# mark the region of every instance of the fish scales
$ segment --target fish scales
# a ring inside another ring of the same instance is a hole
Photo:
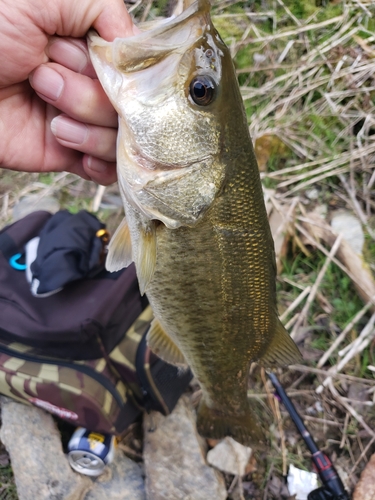
[[[147,338],[151,349],[168,362],[190,365],[201,386],[202,397],[198,410],[197,426],[201,435],[218,439],[228,435],[246,445],[255,445],[264,439],[260,424],[247,398],[249,365],[254,360],[267,367],[291,363],[300,360],[299,352],[278,318],[276,302],[276,271],[273,242],[266,214],[261,183],[243,105],[230,54],[211,23],[209,0],[198,0],[177,17],[130,39],[118,39],[109,44],[94,34],[89,35],[89,48],[93,63],[105,90],[119,113],[118,176],[126,217],[111,240],[107,262],[108,269],[115,270],[135,261],[141,289],[146,292],[156,316]]]
[[[167,232],[162,226],[157,234],[158,253],[171,257],[157,263],[154,278],[147,289],[156,317],[163,318],[162,323],[178,345],[195,373],[199,373],[199,381],[210,400],[214,400],[224,408],[235,399],[242,401],[242,412],[248,409],[246,395],[249,362],[260,358],[274,329],[277,318],[275,307],[275,283],[273,267],[269,268],[262,264],[263,259],[273,260],[272,241],[267,228],[263,199],[255,193],[259,178],[251,150],[237,159],[245,165],[252,164],[253,169],[233,169],[233,178],[229,180],[223,194],[215,203],[202,223],[192,228],[183,228]],[[213,372],[220,388],[228,388],[228,377],[234,381],[229,392],[219,391],[208,383]],[[175,278],[179,280],[179,293],[171,295]],[[241,193],[233,204],[234,192]],[[233,354],[236,360],[233,364]]]

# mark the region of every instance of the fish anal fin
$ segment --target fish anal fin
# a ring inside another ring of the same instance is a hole
[[[141,231],[137,250],[136,267],[140,290],[142,295],[143,295],[146,290],[147,286],[153,277],[156,265],[157,244],[156,241],[156,221],[150,221]]]
[[[197,427],[199,434],[206,438],[217,439],[222,439],[228,435],[244,446],[249,446],[256,449],[264,445],[266,441],[260,422],[248,404],[248,409],[244,415],[237,415],[229,414],[208,406],[203,397],[198,408],[197,421]]]
[[[147,341],[149,346],[153,352],[166,362],[175,365],[185,365],[187,364],[183,355],[179,349],[166,333],[158,320],[154,319],[151,324],[150,330],[147,335]]]
[[[278,320],[274,336],[266,351],[258,361],[258,363],[266,368],[277,366],[284,366],[300,362],[302,361],[302,357],[296,345],[280,321]]]
[[[114,272],[128,266],[132,261],[132,247],[129,228],[125,218],[124,218],[115,232],[109,243],[108,252],[106,262],[106,269],[111,272]]]

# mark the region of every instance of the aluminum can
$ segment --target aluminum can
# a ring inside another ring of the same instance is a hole
[[[82,474],[90,476],[99,476],[104,470],[105,466],[113,461],[117,441],[115,436],[108,434],[103,434],[90,431],[84,428],[77,428],[70,440],[68,444],[68,459],[71,466],[74,470]]]

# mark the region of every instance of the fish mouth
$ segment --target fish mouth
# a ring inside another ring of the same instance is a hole
[[[211,7],[209,0],[197,0],[185,9],[181,14],[158,23],[149,29],[127,38],[117,38],[111,43],[103,40],[98,36],[95,30],[90,30],[88,34],[89,47],[99,46],[107,48],[107,57],[119,70],[127,73],[142,70],[157,63],[176,50],[183,52],[193,36],[197,40],[203,33],[207,25],[207,20]]]
[[[197,0],[185,9],[182,13],[175,17],[172,17],[166,22],[161,23],[150,29],[128,38],[119,38],[114,40],[112,52],[113,62],[117,68],[128,73],[145,69],[157,63],[171,53],[179,50],[184,51],[187,45],[190,45],[192,37],[198,39],[203,33],[207,25],[206,15],[209,16],[211,5],[209,0]],[[152,50],[150,46],[150,40],[152,40]]]

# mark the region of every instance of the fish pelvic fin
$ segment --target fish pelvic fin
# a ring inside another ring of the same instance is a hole
[[[125,217],[115,232],[109,243],[108,252],[106,262],[106,269],[111,272],[114,272],[128,266],[132,261],[132,247],[129,228]]]
[[[145,293],[146,289],[154,274],[156,265],[157,250],[156,237],[156,221],[150,221],[141,229],[137,251],[137,255],[135,261],[140,291],[142,295]]]
[[[245,415],[238,416],[231,414],[227,414],[214,408],[210,408],[206,403],[203,397],[198,408],[197,421],[197,427],[199,434],[206,438],[217,439],[222,439],[228,435],[238,442],[245,446],[249,446],[255,449],[259,448],[266,443],[266,439],[258,419],[248,404],[248,410]]]
[[[175,365],[187,365],[186,361],[183,355],[179,349],[176,345],[170,338],[165,331],[158,320],[154,319],[151,324],[150,330],[147,335],[147,341],[149,346],[153,352],[166,362]]]
[[[260,365],[266,368],[277,366],[284,366],[300,362],[302,361],[302,357],[296,345],[280,321],[278,319],[276,330],[272,340],[266,351],[258,361]]]

